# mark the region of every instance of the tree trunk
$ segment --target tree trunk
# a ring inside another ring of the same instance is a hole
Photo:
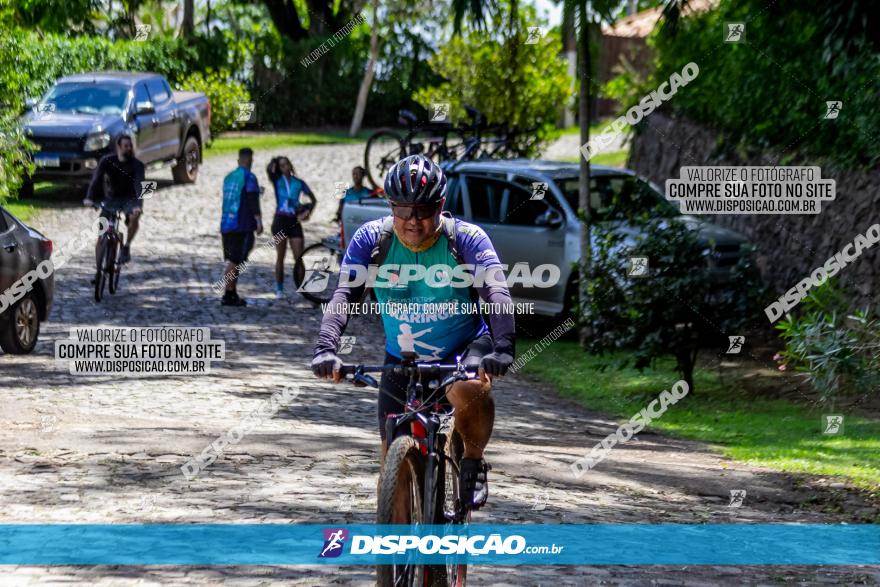
[[[211,11],[211,0],[206,0],[206,15],[205,24],[206,34],[210,36],[210,32]]]
[[[379,0],[372,0],[372,26],[370,44],[370,54],[365,73],[358,94],[355,111],[352,120],[349,133],[353,137],[359,132],[362,123],[366,105],[374,74],[379,52],[379,41],[378,37],[379,25],[377,16]]]
[[[579,208],[583,216],[580,226],[581,257],[579,267],[579,304],[582,321],[579,333],[580,342],[583,347],[592,335],[591,324],[588,320],[589,299],[587,285],[592,252],[590,238],[592,218],[590,206],[590,165],[582,153],[579,159],[580,166],[579,183]],[[592,118],[591,107],[591,84],[592,58],[590,46],[589,23],[586,0],[579,0],[579,33],[580,77],[579,104],[578,113],[581,145],[588,144],[590,137],[590,126]]]
[[[194,0],[183,0],[183,6],[182,37],[187,38],[192,37],[194,30]]]
[[[694,384],[693,377],[698,349],[684,349],[676,354],[677,368],[682,378],[688,385],[689,393],[694,392]]]

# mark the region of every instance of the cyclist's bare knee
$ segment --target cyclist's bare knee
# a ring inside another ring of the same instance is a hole
[[[466,410],[469,404],[476,403],[484,403],[491,400],[491,384],[476,380],[459,381],[453,384],[447,393],[447,398],[453,406],[458,411]]]

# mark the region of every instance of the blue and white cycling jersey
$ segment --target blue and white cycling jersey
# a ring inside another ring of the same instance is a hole
[[[374,291],[378,301],[387,305],[383,306],[382,319],[386,337],[386,352],[401,359],[401,352],[416,352],[420,360],[435,361],[447,358],[454,352],[490,330],[479,313],[459,311],[437,311],[438,307],[452,308],[452,303],[467,304],[472,302],[470,287],[436,286],[428,285],[426,280],[413,280],[406,284],[393,287],[379,287],[387,282],[379,274]],[[417,265],[451,273],[458,263],[450,250],[446,235],[442,233],[435,244],[423,252],[414,252],[403,245],[394,235],[384,265]],[[457,247],[464,263],[488,270],[500,267],[500,261],[486,233],[480,227],[456,219]],[[349,244],[342,262],[342,272],[348,266],[369,266],[371,253],[380,236],[384,217],[365,224],[358,229]],[[396,283],[395,274],[389,281]]]
[[[288,178],[282,175],[275,183],[275,189],[277,206],[276,213],[283,215],[295,215],[300,209],[302,205],[300,201],[301,193],[312,194],[312,192],[305,182],[295,177]]]

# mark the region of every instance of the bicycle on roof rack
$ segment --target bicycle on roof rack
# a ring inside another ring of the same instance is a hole
[[[368,139],[365,151],[365,167],[369,181],[375,187],[383,187],[385,174],[396,162],[407,156],[422,153],[439,164],[484,159],[497,159],[523,156],[526,150],[522,144],[522,138],[534,134],[537,128],[520,130],[503,125],[487,126],[485,116],[473,106],[463,105],[470,120],[469,124],[457,126],[445,121],[419,125],[416,115],[407,110],[401,110],[399,122],[407,128],[404,134],[389,128],[380,129]]]

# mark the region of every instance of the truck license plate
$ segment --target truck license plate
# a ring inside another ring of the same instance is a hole
[[[57,156],[36,156],[34,162],[37,167],[60,167],[60,158]]]

